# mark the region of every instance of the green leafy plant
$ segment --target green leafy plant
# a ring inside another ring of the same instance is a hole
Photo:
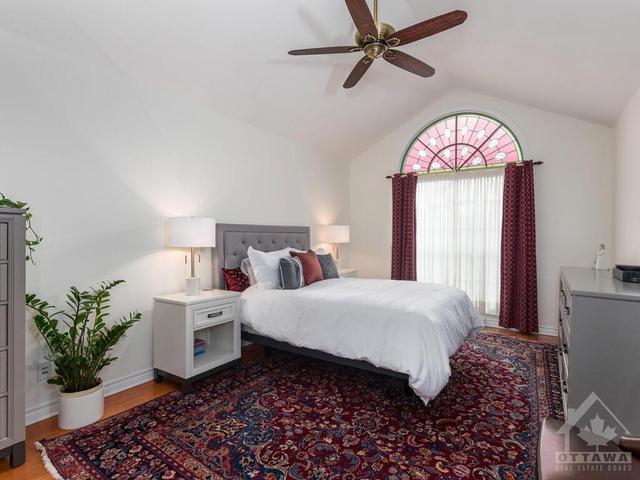
[[[25,210],[26,230],[27,230],[26,247],[27,249],[26,260],[35,264],[34,255],[36,245],[37,246],[43,241],[43,237],[39,236],[32,225],[32,214],[30,211],[30,207],[26,202],[11,200],[2,193],[0,191],[0,208],[13,208]]]
[[[142,316],[139,312],[133,312],[126,315],[109,327],[106,322],[110,303],[110,291],[125,280],[102,282],[97,288],[83,292],[72,286],[67,296],[67,310],[57,310],[54,306],[30,293],[26,296],[27,305],[35,311],[34,322],[47,344],[50,352],[46,359],[54,363],[56,376],[48,380],[48,383],[60,385],[63,392],[71,393],[87,390],[99,385],[100,381],[99,375],[102,369],[118,359],[108,354],[135,323],[141,320]]]

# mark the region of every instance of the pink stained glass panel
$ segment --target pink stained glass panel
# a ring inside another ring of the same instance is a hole
[[[452,115],[439,120],[425,129],[408,149],[403,165],[403,172],[424,172],[436,170],[449,171],[523,161],[521,149],[513,133],[502,123],[490,117],[481,114],[471,113],[463,113]]]

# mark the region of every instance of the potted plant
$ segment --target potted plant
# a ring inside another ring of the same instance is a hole
[[[141,314],[133,311],[109,327],[106,322],[108,312],[111,290],[125,281],[122,280],[101,283],[97,288],[92,288],[88,291],[79,291],[76,287],[72,287],[67,295],[67,310],[58,310],[53,306],[31,294],[27,294],[27,305],[35,311],[34,321],[50,351],[46,358],[54,364],[56,375],[48,380],[48,383],[60,385],[58,400],[58,426],[63,429],[73,429],[83,427],[100,419],[104,411],[104,385],[99,376],[102,369],[116,360],[110,352],[132,326],[142,318]]]

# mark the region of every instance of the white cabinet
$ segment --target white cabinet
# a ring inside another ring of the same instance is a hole
[[[188,296],[183,293],[155,297],[153,319],[154,375],[157,382],[166,377],[181,383],[183,393],[190,393],[192,382],[222,369],[233,365],[239,361],[241,355],[240,346],[239,293],[220,290],[210,290],[194,296]]]

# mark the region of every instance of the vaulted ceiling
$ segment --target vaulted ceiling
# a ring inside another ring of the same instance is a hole
[[[640,83],[640,43],[637,38],[640,3],[636,0],[539,0],[526,2],[510,0],[381,0],[380,19],[400,28],[459,7],[470,13],[465,25],[402,49],[436,67],[436,77],[424,80],[378,60],[354,90],[346,91],[340,87],[360,56],[356,54],[310,57],[289,57],[286,52],[291,49],[350,43],[355,32],[343,0],[97,0],[3,0],[0,7],[0,58],[4,66],[19,46],[27,56],[32,49],[45,53],[48,61],[33,66],[33,73],[55,81],[69,61],[98,67],[129,83],[143,95],[188,97],[226,115],[231,115],[304,144],[343,156],[359,153],[375,138],[386,133],[453,87],[462,87],[564,114],[604,124],[612,124]]]

